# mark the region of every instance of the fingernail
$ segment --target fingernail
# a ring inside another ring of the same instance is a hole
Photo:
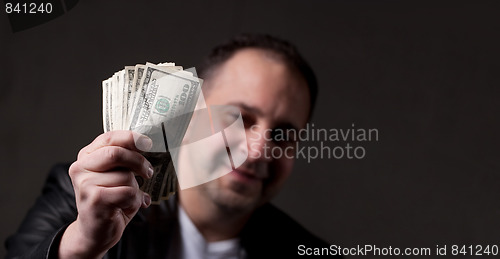
[[[153,175],[154,171],[152,167],[150,166],[149,165],[148,170],[147,175],[148,173],[148,178],[151,178]]]
[[[144,194],[144,203],[147,207],[148,206],[151,204],[151,198],[148,194]]]
[[[146,174],[147,178],[151,178],[154,172],[154,170],[150,162],[146,159],[144,159],[143,166],[143,167],[146,171]]]
[[[138,137],[136,141],[136,146],[139,150],[143,151],[147,151],[151,149],[152,147],[152,141],[149,137],[142,135]]]

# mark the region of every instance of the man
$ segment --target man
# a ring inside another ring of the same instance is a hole
[[[329,247],[326,243],[315,237],[287,216],[268,203],[279,190],[291,172],[294,160],[288,156],[273,157],[263,155],[263,150],[271,146],[293,146],[287,142],[272,141],[271,130],[303,128],[309,119],[316,96],[316,80],[313,72],[291,44],[266,35],[241,35],[214,49],[200,69],[200,77],[205,79],[204,90],[207,105],[234,105],[240,108],[247,133],[249,156],[244,164],[228,174],[205,184],[181,191],[167,202],[157,206],[150,206],[150,197],[138,189],[135,175],[151,178],[152,172],[151,164],[138,152],[152,146],[151,139],[129,131],[115,131],[102,134],[79,152],[78,159],[70,166],[57,166],[50,175],[41,196],[30,212],[17,233],[7,241],[8,257],[45,258],[209,258],[287,258],[297,256],[298,246],[313,247]],[[250,134],[262,136],[258,138]]]

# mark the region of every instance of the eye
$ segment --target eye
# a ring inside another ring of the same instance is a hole
[[[242,118],[244,125],[245,128],[249,128],[256,123],[256,118],[252,115],[246,112],[242,112]]]
[[[283,128],[276,128],[272,130],[272,134],[271,138],[272,138],[274,143],[278,146],[283,147],[294,146],[297,141],[296,136],[292,133],[294,133],[293,129]]]
[[[239,112],[232,111],[228,111],[223,114],[224,123],[225,121],[226,125],[229,125],[235,122],[239,117]]]
[[[228,127],[238,120],[240,113],[239,108],[227,105],[225,106],[212,106],[211,109],[211,116],[213,120],[214,124],[217,124],[217,129],[224,129]]]

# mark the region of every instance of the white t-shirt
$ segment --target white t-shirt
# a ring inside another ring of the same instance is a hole
[[[198,230],[184,210],[179,205],[178,213],[180,234],[181,238],[180,242],[178,243],[180,247],[172,247],[174,253],[180,255],[179,259],[242,259],[246,258],[246,254],[239,242],[239,238],[235,238],[216,242],[207,242],[200,232]]]

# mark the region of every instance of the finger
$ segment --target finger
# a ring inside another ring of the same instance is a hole
[[[100,135],[91,143],[85,147],[81,149],[78,155],[78,159],[85,155],[87,155],[105,146],[119,146],[128,149],[136,151],[148,151],[152,146],[152,141],[149,137],[132,131],[118,130],[104,133]]]
[[[99,187],[95,193],[94,198],[93,196],[94,201],[91,200],[91,202],[96,202],[96,204],[99,204],[106,208],[112,207],[116,207],[120,208],[129,212],[135,212],[142,206],[149,206],[146,196],[147,194],[136,188],[127,186],[119,186],[117,187]]]
[[[78,162],[84,171],[99,172],[105,172],[120,168],[125,168],[125,171],[132,171],[138,175],[149,178],[153,175],[153,168],[149,161],[142,155],[137,152],[122,147],[114,146],[105,146],[81,158]]]
[[[137,181],[133,172],[127,171],[111,171],[113,172],[99,173],[86,173],[80,174],[72,180],[78,188],[79,190],[84,191],[92,190],[95,186],[102,187],[108,187],[129,186],[139,188]]]

